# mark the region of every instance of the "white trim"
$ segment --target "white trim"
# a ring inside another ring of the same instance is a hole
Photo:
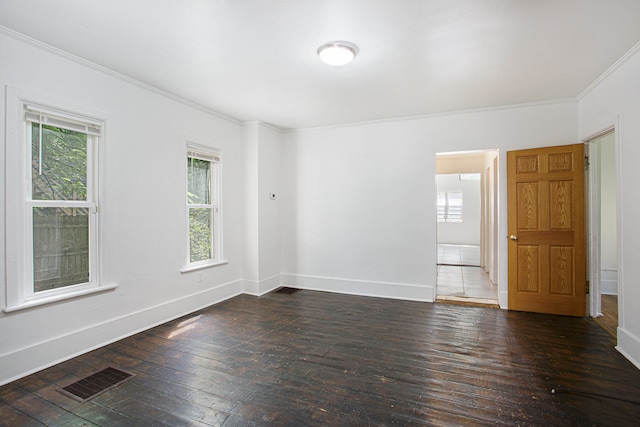
[[[31,183],[31,146],[27,139],[30,134],[30,126],[24,114],[26,105],[36,105],[54,115],[59,111],[64,117],[87,118],[93,124],[100,123],[104,129],[104,113],[59,99],[6,85],[5,102],[5,156],[4,160],[5,174],[5,257],[5,311],[10,312],[53,302],[113,289],[114,285],[106,285],[102,289],[99,266],[100,256],[99,238],[101,232],[97,215],[101,184],[98,179],[102,162],[100,156],[104,142],[104,136],[87,135],[87,199],[83,201],[64,201],[32,200]],[[32,235],[31,218],[33,206],[53,206],[85,207],[90,209],[89,220],[90,273],[89,282],[37,293],[33,292],[33,262],[31,250]]]
[[[256,296],[261,296],[266,294],[282,286],[280,273],[270,277],[259,281],[245,279],[243,287],[245,294]]]
[[[183,133],[181,137],[182,152],[186,154],[181,161],[185,164],[184,160],[190,158],[197,158],[209,162],[210,168],[210,203],[206,205],[200,204],[190,204],[188,198],[188,167],[184,165],[185,213],[185,243],[183,265],[180,271],[185,272],[197,270],[227,263],[224,257],[223,232],[222,185],[222,150],[213,146],[213,142],[207,139]],[[212,233],[211,239],[212,251],[214,258],[190,263],[190,243],[189,220],[189,210],[195,208],[202,208],[211,209]]]
[[[577,104],[576,98],[559,98],[561,99],[547,100],[516,104],[501,105],[448,111],[443,112],[412,116],[405,116],[382,119],[353,122],[332,125],[283,129],[281,133],[296,133],[300,132],[360,126],[364,126],[397,122],[410,121],[460,115],[507,110],[517,109],[541,106],[571,103]]]
[[[324,277],[283,273],[281,276],[281,282],[283,286],[288,286],[303,289],[338,293],[345,294],[356,295],[425,302],[435,302],[435,285],[423,285],[383,282]]]
[[[260,282],[255,280],[244,279],[243,282],[243,292],[250,295],[255,296],[260,296]]]
[[[185,296],[131,313],[127,313],[107,321],[85,327],[69,333],[51,338],[25,347],[0,354],[0,386],[72,358],[162,324],[197,311],[242,294],[242,280],[238,279],[189,295]]]
[[[498,303],[501,309],[509,310],[508,309],[508,290],[503,290],[505,291],[499,291],[498,294]]]
[[[591,83],[576,96],[577,101],[580,101],[605,80],[608,78],[616,71],[629,59],[637,53],[640,49],[640,42],[638,42],[613,64]]]
[[[200,264],[196,263],[192,263],[188,266],[183,267],[180,271],[182,273],[186,273],[190,272],[204,269],[217,266],[222,265],[228,264],[230,262],[227,260],[218,260],[220,261],[215,261],[207,262]]]
[[[618,307],[618,326],[622,328],[626,327],[624,314],[625,310],[624,306],[625,296],[625,279],[623,243],[625,237],[622,232],[625,220],[622,205],[622,189],[625,184],[622,178],[622,170],[621,161],[623,153],[621,142],[620,117],[621,116],[617,115],[615,125],[615,162],[616,184],[616,211],[617,215],[616,219],[617,259]],[[637,219],[632,217],[631,222]],[[619,339],[617,344],[621,345]]]
[[[617,327],[617,336],[618,344],[615,348],[626,358],[640,370],[640,339],[622,327]]]
[[[585,135],[580,138],[580,142],[587,143],[611,132],[615,132],[618,127],[618,116],[613,119],[602,122],[603,125],[594,127],[589,131],[583,134]]]
[[[600,156],[596,145],[592,138],[588,143],[588,155],[590,165],[588,171],[588,189],[589,193],[588,202],[588,233],[589,239],[587,240],[589,257],[588,263],[589,267],[588,275],[590,287],[589,292],[589,313],[591,317],[598,317],[602,316],[601,307],[601,221],[601,202]]]
[[[238,125],[242,123],[240,120],[207,107],[181,96],[140,81],[121,73],[87,60],[78,56],[43,42],[8,28],[0,24],[0,33],[3,33],[13,38],[63,58],[69,60],[125,82],[173,100],[182,104],[212,115],[216,117]]]
[[[614,132],[615,167],[616,179],[616,232],[618,260],[617,270],[619,273],[616,281],[618,300],[618,323],[622,318],[622,300],[623,294],[621,290],[622,276],[622,245],[621,224],[622,220],[620,204],[621,194],[620,157],[619,116],[617,115],[592,127],[580,138],[580,142],[588,144],[589,161],[591,165],[588,171],[588,210],[589,216],[588,221],[589,269],[588,274],[590,287],[587,302],[589,306],[589,316],[594,317],[601,317],[601,297],[603,293],[603,285],[601,265],[601,253],[600,244],[601,240],[600,183],[599,168],[593,167],[595,163],[599,164],[600,160],[593,141],[609,133]],[[609,282],[606,286],[612,286]],[[606,293],[610,292],[608,287]]]
[[[185,105],[238,125],[257,122],[281,133],[291,133],[300,131],[337,128],[403,121],[417,120],[438,117],[474,113],[495,111],[567,103],[575,103],[585,95],[590,86],[578,95],[578,98],[563,98],[523,103],[456,110],[412,116],[404,116],[391,118],[345,123],[333,125],[295,128],[282,128],[276,125],[258,120],[244,121],[210,108],[181,96],[140,81],[128,76],[75,55],[1,25],[0,32],[13,38],[31,45],[35,47],[85,66],[125,82],[173,100]],[[613,65],[610,69],[617,68],[638,49],[640,42]],[[604,74],[596,82],[605,78]]]
[[[601,269],[601,295],[617,295],[618,291],[617,270],[609,270]]]
[[[89,136],[101,136],[101,131],[104,124],[102,121],[87,117],[69,113],[59,110],[53,110],[47,107],[30,104],[24,104],[24,110],[25,120],[28,122],[62,128],[81,133],[85,133]]]
[[[109,291],[118,288],[119,284],[108,284],[110,285],[94,286],[96,285],[86,288],[81,288],[80,290],[56,294],[48,297],[44,297],[36,299],[31,299],[26,302],[14,305],[8,305],[2,309],[3,312],[8,313],[35,307],[74,298]]]
[[[243,121],[241,122],[242,126],[249,125],[263,126],[281,134],[284,133],[285,129],[281,128],[276,125],[266,122],[259,120],[249,120],[247,121]]]

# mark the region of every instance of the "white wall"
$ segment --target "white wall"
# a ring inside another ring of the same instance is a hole
[[[619,256],[618,273],[619,307],[618,350],[640,368],[640,311],[638,307],[640,300],[640,264],[637,257],[640,252],[640,227],[637,222],[640,217],[640,196],[637,183],[637,172],[640,161],[640,44],[635,49],[619,62],[616,67],[593,85],[579,100],[579,135],[584,140],[588,140],[598,132],[615,125],[618,180],[618,252]]]
[[[259,265],[260,271],[261,293],[269,291],[280,285],[281,260],[281,228],[280,193],[281,189],[280,180],[282,149],[282,132],[261,122],[260,127],[259,152],[259,243],[260,256]],[[276,199],[270,198],[273,193]]]
[[[69,58],[38,47],[0,32],[0,82],[4,99],[6,84],[20,92],[34,94],[103,113],[106,119],[102,181],[102,282],[119,284],[116,290],[9,313],[0,313],[0,384],[61,360],[242,292],[242,199],[241,124],[194,108]],[[188,273],[180,273],[186,241],[185,183],[186,153],[182,140],[182,134],[193,135],[222,150],[223,172],[223,190],[224,251],[229,264]],[[2,144],[5,145],[5,101],[0,106]],[[2,149],[0,184],[4,190],[5,168],[4,149]],[[5,258],[5,246],[0,244],[0,260]],[[5,293],[0,291],[0,306],[5,306]],[[6,285],[2,262],[2,290]],[[3,200],[0,214],[5,225]],[[6,238],[4,225],[0,230],[4,242]]]
[[[479,173],[483,171],[485,156],[485,151],[475,151],[473,152],[461,152],[441,154],[441,153],[436,156],[436,174],[442,174],[469,173]]]
[[[463,222],[459,223],[453,222],[437,222],[437,240],[438,244],[480,245],[481,205],[480,180],[469,180],[461,181],[459,178],[460,174],[438,174],[436,177],[436,184],[437,192],[461,192],[463,200]]]
[[[281,251],[280,240],[281,236],[280,225],[280,167],[282,136],[280,131],[262,122],[245,122],[243,128],[244,188],[244,216],[244,240],[245,244],[244,263],[244,292],[254,295],[261,295],[280,286]],[[274,194],[275,198],[270,197]]]
[[[282,261],[283,282],[305,288],[429,301],[433,301],[436,279],[435,153],[489,149],[500,149],[499,176],[500,235],[506,235],[506,209],[505,150],[576,143],[577,139],[577,102],[567,101],[430,117],[328,128],[300,130],[286,133],[283,150],[282,233],[283,256]],[[506,308],[507,240],[498,242],[500,271],[498,275],[500,304]]]
[[[247,122],[242,124],[242,145],[243,179],[243,272],[244,282],[243,287],[247,292],[258,294],[259,278],[259,182],[258,172],[259,152],[258,146],[259,142],[259,122]]]
[[[105,113],[106,127],[103,185],[103,281],[120,285],[115,291],[0,315],[0,383],[244,291],[245,279],[256,281],[258,294],[276,283],[281,272],[282,283],[303,288],[428,301],[434,300],[436,279],[435,153],[499,148],[497,236],[506,236],[506,203],[505,154],[507,150],[574,143],[616,124],[619,183],[619,231],[621,299],[618,349],[640,367],[640,314],[636,306],[640,298],[638,254],[640,250],[639,230],[640,203],[634,178],[640,155],[640,56],[636,53],[576,102],[569,100],[428,117],[280,133],[259,121],[245,125],[205,112],[82,63],[0,33],[0,83]],[[205,139],[223,151],[224,250],[229,264],[184,275],[179,273],[184,252],[184,153],[180,138],[185,133]],[[497,239],[499,301],[503,308],[507,307],[507,240]],[[0,104],[0,117],[5,117],[5,103]],[[0,186],[5,187],[5,173],[1,173]],[[276,192],[276,201],[267,198],[270,192]],[[3,224],[6,206],[0,206]],[[0,232],[6,242],[4,226]]]

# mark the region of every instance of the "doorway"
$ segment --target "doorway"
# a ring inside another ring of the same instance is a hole
[[[498,307],[497,274],[497,240],[495,234],[497,230],[497,150],[483,150],[470,152],[440,153],[436,155],[437,223],[437,273],[436,300],[442,302],[459,301],[467,304],[471,300]]]
[[[604,329],[614,337],[617,335],[618,317],[618,242],[617,186],[616,139],[615,131],[609,130],[587,141],[589,157],[588,181],[589,185],[589,215],[590,219],[589,230],[591,235],[589,253],[589,272],[591,289],[590,308],[590,313]]]

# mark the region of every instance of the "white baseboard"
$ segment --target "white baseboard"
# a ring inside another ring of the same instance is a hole
[[[281,276],[281,281],[282,285],[296,288],[355,295],[427,302],[434,302],[435,298],[435,286],[431,285],[422,285],[395,283],[379,282],[334,278],[312,276],[283,273]]]
[[[500,291],[498,294],[498,303],[501,309],[508,309],[508,292],[506,291]]]
[[[618,344],[616,347],[617,350],[639,369],[640,369],[640,338],[637,337],[624,329],[617,327],[617,338]]]
[[[617,295],[618,293],[618,286],[617,281],[601,281],[601,294],[606,295]]]
[[[259,281],[249,280],[244,279],[243,284],[244,293],[255,296],[260,296],[272,291],[276,289],[281,286],[281,276],[282,275],[278,274],[273,276]]]
[[[63,335],[52,338],[9,353],[0,355],[0,385],[2,385],[119,340],[233,297],[242,293],[242,279],[224,284],[190,295],[97,324]]]
[[[601,293],[607,295],[617,295],[618,293],[617,271],[609,270],[601,270]]]

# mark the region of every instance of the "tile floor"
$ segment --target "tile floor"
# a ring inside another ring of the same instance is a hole
[[[479,262],[479,247],[470,246],[438,245],[438,254],[437,287],[437,295],[448,295],[462,297],[480,298],[493,299],[497,300],[497,285],[492,284],[483,268],[475,266],[470,266],[466,264],[472,260],[477,259],[476,266]],[[440,265],[442,259],[444,264],[455,264],[453,265]]]
[[[480,266],[480,251],[479,246],[443,244],[439,244],[438,247],[437,260],[437,264],[457,265]]]

